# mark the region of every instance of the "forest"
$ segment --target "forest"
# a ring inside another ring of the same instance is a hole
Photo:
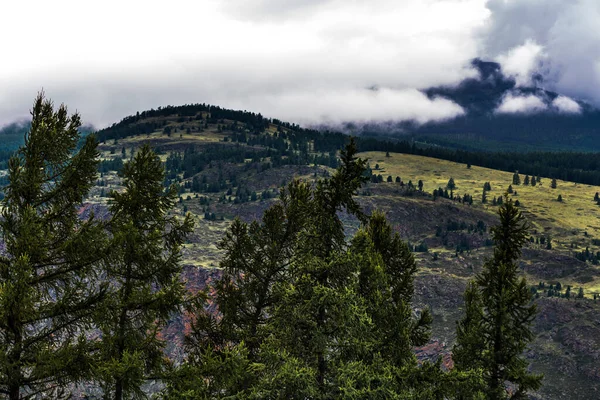
[[[543,376],[530,373],[523,352],[532,338],[531,324],[537,314],[531,292],[517,265],[530,228],[518,208],[507,195],[498,210],[498,225],[492,228],[493,255],[469,284],[464,295],[465,311],[456,328],[457,341],[453,349],[454,368],[447,370],[438,362],[418,362],[413,348],[429,341],[432,319],[429,309],[416,309],[412,302],[417,264],[409,246],[394,231],[382,211],[365,212],[354,198],[368,180],[367,161],[356,157],[361,140],[344,139],[334,173],[312,183],[292,179],[260,220],[250,223],[235,219],[217,245],[225,254],[220,262],[221,276],[196,294],[185,290],[181,277],[181,251],[194,225],[191,216],[172,212],[178,197],[177,185],[165,185],[169,169],[180,168],[177,160],[167,161],[168,169],[148,144],[138,149],[122,166],[123,190],[110,192],[109,216],[80,215],[80,207],[97,180],[100,161],[96,135],[80,135],[81,117],[39,95],[34,102],[31,125],[23,145],[8,161],[8,176],[0,223],[4,249],[0,262],[0,393],[10,399],[73,397],[77,393],[117,400],[147,396],[148,382],[160,382],[156,395],[167,399],[232,398],[310,398],[519,399],[540,388]],[[191,322],[180,363],[166,357],[161,331],[176,315],[186,315]],[[339,215],[342,211],[357,218],[361,228],[348,238]],[[260,129],[262,117],[248,114],[249,123]]]

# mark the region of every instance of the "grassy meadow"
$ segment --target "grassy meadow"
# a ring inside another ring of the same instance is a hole
[[[535,237],[544,236],[551,236],[553,249],[566,254],[584,250],[587,246],[592,252],[600,251],[600,247],[592,244],[592,239],[600,239],[600,208],[594,200],[595,193],[600,191],[600,187],[558,180],[556,189],[551,189],[551,178],[542,176],[542,183],[535,186],[522,184],[526,175],[521,174],[521,185],[512,185],[517,194],[509,195],[515,200],[519,200],[520,206],[531,225],[531,235]],[[473,206],[494,213],[498,207],[492,205],[492,198],[503,195],[512,181],[513,173],[506,172],[475,166],[469,168],[464,164],[420,156],[392,153],[387,158],[384,152],[363,152],[358,156],[368,159],[374,174],[381,174],[386,181],[388,174],[395,180],[398,175],[406,184],[410,179],[416,187],[419,180],[423,180],[425,192],[431,193],[439,187],[445,188],[450,178],[454,179],[456,186],[454,194],[462,195],[466,193],[473,196]],[[583,285],[586,292],[600,292],[600,281],[596,280]],[[489,182],[492,188],[488,194],[486,205],[481,202],[484,182]],[[562,196],[563,202],[557,201],[558,195]],[[379,164],[379,170],[375,170],[375,164]]]

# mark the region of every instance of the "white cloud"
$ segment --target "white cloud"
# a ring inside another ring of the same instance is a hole
[[[598,27],[600,23],[600,2],[596,0],[579,0],[575,1],[553,0],[488,0],[487,6],[491,12],[491,17],[481,33],[481,37],[484,48],[483,56],[494,58],[507,53],[529,41],[542,47],[544,56],[535,71],[543,76],[545,87],[571,97],[585,99],[600,106],[600,74],[594,66],[600,61],[600,40],[598,40]]]
[[[552,106],[556,108],[559,112],[571,114],[578,114],[582,111],[581,107],[577,102],[570,98],[566,96],[558,96],[552,101]]]
[[[464,110],[459,106],[451,101],[441,98],[430,99],[418,90],[412,89],[391,90],[386,88],[375,90],[364,89],[358,90],[354,89],[316,92],[298,92],[288,93],[277,96],[259,96],[251,98],[252,102],[272,111],[274,117],[289,119],[297,118],[297,110],[302,110],[302,116],[298,122],[312,124],[329,124],[336,125],[347,121],[362,122],[412,120],[418,123],[445,120],[464,114]],[[243,104],[234,102],[233,107],[239,107]]]
[[[422,120],[448,114],[447,103],[432,102],[442,110],[434,110],[423,102],[395,111],[400,94],[437,85],[452,85],[475,73],[468,67],[470,59],[477,56],[479,42],[474,33],[482,27],[489,15],[484,0],[374,0],[370,2],[331,0],[276,2],[272,0],[174,0],[170,2],[106,0],[100,3],[63,0],[51,1],[30,1],[8,2],[1,12],[9,17],[0,26],[0,36],[11,39],[3,42],[3,60],[11,60],[0,64],[0,123],[26,115],[37,90],[44,87],[49,97],[80,111],[84,119],[102,127],[137,111],[168,104],[204,102],[259,112],[293,121],[318,122],[326,115],[334,119],[350,119],[357,115],[364,119],[413,117]],[[379,98],[386,99],[385,90],[389,91],[390,106],[359,93],[371,86],[382,88]],[[358,103],[340,102],[339,93],[347,94]],[[369,104],[377,104],[387,111],[381,112]],[[312,107],[313,102],[323,107],[320,112]],[[311,108],[314,121],[305,112]]]
[[[533,40],[527,39],[524,44],[513,48],[506,52],[500,55],[496,59],[501,65],[503,73],[508,76],[514,77],[516,82],[517,86],[530,86],[532,83],[531,79],[533,73],[539,70],[541,59],[545,56],[543,52],[543,47],[538,44]]]
[[[496,111],[498,113],[532,113],[544,111],[547,109],[546,104],[538,97],[534,95],[521,95],[507,94],[503,99]]]

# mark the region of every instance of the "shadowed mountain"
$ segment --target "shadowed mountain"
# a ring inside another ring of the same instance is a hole
[[[479,73],[479,77],[466,79],[456,86],[448,86],[429,88],[423,92],[430,98],[441,97],[449,99],[461,106],[465,111],[465,115],[449,120],[420,125],[410,122],[395,124],[368,124],[359,127],[349,124],[344,127],[352,133],[376,136],[393,134],[412,135],[417,140],[469,150],[499,150],[512,151],[559,150],[600,151],[600,111],[585,102],[569,99],[557,93],[544,89],[541,77],[534,77],[534,86],[518,86],[513,78],[503,75],[500,64],[476,59],[471,64]],[[556,101],[560,96],[572,109],[561,108],[561,103]],[[507,107],[509,100],[513,100],[511,106]]]

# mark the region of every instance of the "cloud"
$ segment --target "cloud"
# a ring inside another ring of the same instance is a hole
[[[411,119],[421,122],[460,114],[462,109],[446,100],[425,100],[418,91],[433,86],[454,86],[467,77],[476,76],[469,63],[475,57],[500,61],[504,73],[513,76],[519,85],[531,84],[532,76],[543,76],[543,87],[573,99],[582,99],[600,106],[600,42],[596,39],[600,20],[600,1],[594,0],[382,0],[363,1],[353,0],[173,0],[168,4],[154,0],[87,2],[72,0],[28,0],[3,4],[2,14],[8,16],[0,27],[3,61],[0,65],[0,125],[26,116],[37,91],[43,87],[49,97],[80,111],[84,120],[103,127],[138,111],[165,105],[203,102],[244,109],[305,124],[320,123],[324,120],[372,120],[383,118],[395,121]],[[525,109],[536,100],[515,100],[509,95],[501,109]],[[563,98],[551,107],[564,113],[577,108]],[[368,87],[380,87],[378,94],[369,93]]]
[[[252,102],[272,111],[274,115],[284,119],[297,119],[296,110],[302,110],[302,116],[298,121],[307,124],[319,124],[338,125],[348,121],[364,123],[379,121],[389,121],[410,120],[419,123],[446,120],[464,114],[464,110],[458,105],[447,99],[439,98],[430,99],[421,92],[415,89],[407,89],[395,90],[384,88],[375,90],[363,89],[359,90],[355,89],[330,91],[324,91],[320,93],[308,92],[301,92],[287,93],[279,96],[253,97]]]
[[[483,27],[489,15],[484,0],[374,0],[370,2],[331,0],[324,1],[224,0],[174,0],[167,6],[164,2],[107,0],[101,4],[68,0],[52,2],[9,2],[2,13],[11,16],[0,27],[0,36],[12,39],[3,44],[3,59],[11,61],[0,63],[0,124],[27,115],[36,92],[43,87],[49,97],[80,111],[84,120],[103,127],[137,111],[165,105],[201,102],[245,109],[296,122],[319,123],[325,118],[340,120],[387,118],[393,120],[412,118],[419,121],[442,118],[460,112],[458,106],[439,100],[429,101],[414,93],[420,89],[440,85],[453,85],[474,74],[468,62],[479,53],[479,42],[474,33]],[[375,96],[364,89],[374,86],[382,90]]]
[[[507,76],[515,78],[516,86],[531,86],[533,73],[539,69],[541,60],[544,56],[543,47],[537,44],[534,40],[527,39],[524,44],[513,48],[507,52],[498,56],[496,59],[501,64],[503,73]]]
[[[580,105],[572,99],[566,96],[557,96],[552,102],[552,106],[560,112],[570,114],[580,114],[582,110]]]
[[[595,67],[600,61],[600,42],[598,38],[598,27],[600,23],[600,2],[596,0],[581,0],[575,1],[553,0],[488,0],[487,7],[491,12],[489,20],[480,34],[482,42],[482,56],[493,58],[515,53],[520,48],[524,59],[535,59],[535,46],[543,47],[543,58],[538,57],[535,72],[543,77],[545,87],[570,97],[584,99],[600,106],[600,71]]]
[[[543,100],[534,95],[518,95],[510,93],[503,97],[503,100],[496,110],[497,113],[513,114],[518,113],[534,113],[544,111],[548,108],[547,107]]]

